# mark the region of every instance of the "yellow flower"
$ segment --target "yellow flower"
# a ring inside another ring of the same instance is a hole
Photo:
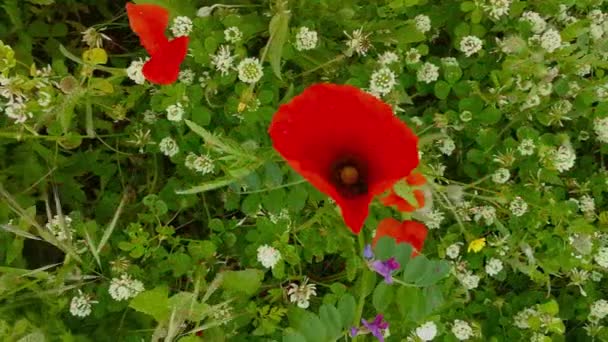
[[[486,240],[485,237],[483,238],[481,238],[471,241],[468,247],[467,252],[471,252],[472,251],[476,253],[480,251],[484,248],[486,244]]]

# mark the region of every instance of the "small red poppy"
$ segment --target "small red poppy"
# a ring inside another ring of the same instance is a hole
[[[389,106],[377,98],[353,86],[330,84],[316,84],[308,88],[301,94],[295,97],[287,104],[282,105],[274,116],[269,131],[274,147],[291,166],[320,191],[332,197],[341,209],[345,223],[354,233],[358,233],[368,215],[369,205],[373,197],[382,193],[393,186],[395,182],[407,176],[419,163],[417,148],[418,138],[406,125],[395,116]]]
[[[384,236],[388,236],[394,238],[397,243],[408,243],[415,249],[412,253],[412,257],[417,256],[418,252],[422,250],[428,231],[424,224],[416,221],[406,221],[400,222],[392,218],[386,218],[381,221],[378,226],[372,243],[374,247],[380,238]]]
[[[397,195],[393,189],[391,189],[388,195],[380,199],[381,203],[387,206],[395,206],[399,211],[404,212],[412,212],[420,208],[424,207],[425,203],[425,196],[423,191],[419,189],[414,189],[413,194],[417,202],[417,206],[415,206],[407,201],[407,200]],[[407,183],[411,186],[420,186],[426,184],[426,178],[422,174],[417,172],[414,172],[409,175],[405,179]]]
[[[127,3],[126,8],[131,29],[139,36],[140,42],[150,56],[150,59],[145,63],[142,71],[146,79],[155,84],[171,84],[177,80],[179,72],[179,68],[187,53],[187,48],[189,41],[189,37],[179,37],[169,41],[165,34],[169,21],[169,12],[163,7],[151,4],[143,4],[139,5]]]

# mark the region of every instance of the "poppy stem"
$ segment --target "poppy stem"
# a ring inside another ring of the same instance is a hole
[[[306,182],[306,180],[305,179],[301,179],[296,181],[288,183],[283,184],[275,187],[267,188],[243,192],[238,192],[238,194],[249,194],[266,192],[275,190],[277,189],[289,187],[295,185],[301,184]]]
[[[359,294],[358,303],[356,311],[355,318],[353,324],[354,326],[358,326],[361,320],[366,296],[364,292],[365,288],[362,283],[359,289]],[[365,248],[365,241],[362,233],[359,233],[358,236],[359,251],[359,255],[363,255]],[[365,267],[361,267],[361,274],[362,280],[367,271]],[[358,336],[353,337],[353,341],[358,341]]]

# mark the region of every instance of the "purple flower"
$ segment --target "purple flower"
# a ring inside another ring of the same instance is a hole
[[[366,260],[370,260],[374,258],[374,255],[370,244],[367,244],[364,249],[363,255]]]
[[[381,261],[377,260],[372,262],[371,265],[374,271],[378,273],[384,277],[387,284],[391,284],[393,280],[392,279],[392,274],[395,270],[399,269],[400,265],[395,259],[396,258],[392,257],[385,261]]]
[[[378,314],[372,322],[369,322],[364,319],[360,320],[363,326],[362,328],[352,327],[350,331],[351,338],[359,334],[364,334],[371,333],[375,337],[381,342],[384,342],[384,331],[388,329],[389,325],[388,322],[383,321],[383,314]]]

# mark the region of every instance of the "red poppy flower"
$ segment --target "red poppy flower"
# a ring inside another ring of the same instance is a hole
[[[177,80],[179,72],[179,67],[185,58],[189,41],[189,37],[179,37],[169,41],[165,34],[169,21],[169,12],[163,7],[151,4],[146,4],[136,5],[131,3],[127,3],[126,8],[131,29],[139,36],[141,44],[151,56],[149,60],[145,63],[142,71],[146,79],[155,84],[171,84]]]
[[[418,255],[418,252],[422,250],[428,231],[424,224],[416,221],[406,221],[400,222],[392,218],[386,218],[381,221],[378,226],[372,243],[374,247],[379,239],[384,236],[388,236],[394,238],[397,243],[408,243],[415,249],[412,253],[412,257]]]
[[[290,103],[282,105],[273,118],[269,131],[274,147],[291,166],[320,191],[332,197],[341,209],[345,223],[354,233],[358,234],[368,214],[369,204],[373,197],[382,193],[393,186],[395,182],[407,176],[419,163],[417,148],[418,137],[393,114],[389,105],[353,86],[330,84],[317,84],[308,88],[301,94],[293,98]]]
[[[410,203],[405,199],[397,195],[393,189],[391,189],[388,195],[380,199],[383,204],[387,206],[395,206],[399,211],[404,212],[412,212],[419,208],[424,207],[425,203],[425,196],[423,191],[419,189],[414,189],[413,194],[417,202],[417,206],[415,206]],[[411,186],[420,186],[425,184],[426,180],[424,176],[420,173],[414,172],[406,177],[406,182]]]

